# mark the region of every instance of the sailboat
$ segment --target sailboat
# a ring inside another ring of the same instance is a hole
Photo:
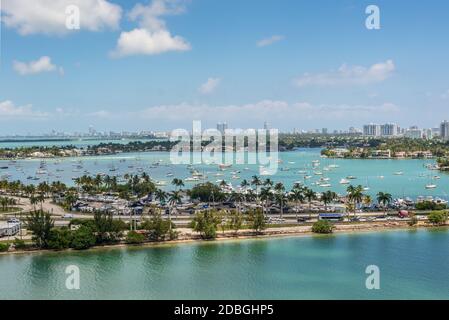
[[[433,189],[437,188],[437,185],[435,184],[431,181],[432,179],[431,177],[430,180],[429,184],[428,184],[424,187],[427,189]]]
[[[363,188],[364,191],[369,191],[370,189],[369,185],[368,178],[366,180],[366,184]]]

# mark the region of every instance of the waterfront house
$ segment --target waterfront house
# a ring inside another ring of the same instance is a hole
[[[386,159],[391,158],[391,150],[389,149],[385,150],[376,150],[372,151],[371,156],[371,157],[375,158],[379,158]]]

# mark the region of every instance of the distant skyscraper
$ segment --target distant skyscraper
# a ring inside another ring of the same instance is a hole
[[[363,135],[368,136],[380,136],[381,134],[381,126],[377,124],[371,124],[373,123],[366,125],[363,126]]]
[[[433,137],[437,137],[440,136],[440,128],[438,127],[434,128],[431,128],[432,134]]]
[[[426,139],[433,139],[433,132],[431,128],[427,129],[425,129],[424,132],[423,137]]]
[[[322,128],[322,134],[327,134],[328,133],[328,129],[326,128]]]
[[[265,130],[269,130],[270,128],[269,124],[266,120],[264,123],[264,128]]]
[[[442,122],[440,126],[440,137],[444,140],[448,141],[449,139],[449,121],[446,120]]]
[[[423,137],[423,131],[421,130],[416,126],[412,126],[407,130],[406,131],[404,135],[406,136],[404,137],[415,139],[419,139]]]
[[[397,136],[399,132],[399,128],[397,124],[392,123],[388,123],[388,124],[381,125],[381,136]]]
[[[349,129],[349,133],[352,134],[360,133],[363,132],[359,129],[354,127],[350,127]]]
[[[223,136],[225,133],[226,129],[228,129],[228,126],[226,122],[222,122],[224,123],[217,123],[217,129]]]
[[[90,125],[88,131],[90,136],[94,136],[96,135],[96,131],[92,125]]]

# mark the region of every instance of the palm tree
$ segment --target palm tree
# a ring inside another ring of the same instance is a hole
[[[303,187],[299,182],[298,184],[297,182],[293,184],[292,190],[299,189],[297,190],[302,190],[303,188]]]
[[[219,185],[221,188],[225,188],[227,186],[227,182],[225,180],[221,180],[219,184]]]
[[[263,183],[264,186],[268,187],[272,187],[274,183],[273,182],[271,179],[267,178]]]
[[[283,211],[285,196],[285,189],[284,185],[280,182],[274,186],[274,190],[276,191],[276,199],[278,202],[280,206],[280,217],[281,219],[283,215]]]
[[[179,190],[179,192],[184,185],[184,183],[181,179],[175,178],[172,181],[172,185],[173,185],[179,188],[177,189]]]
[[[255,186],[256,196],[257,202],[259,202],[259,195],[258,190],[259,192],[259,186],[262,185],[262,182],[260,178],[256,175],[255,174],[252,178],[251,184]]]
[[[149,182],[150,180],[150,179],[149,175],[145,172],[143,172],[141,176],[141,177],[145,182]],[[183,180],[178,179],[178,180],[182,181]]]
[[[167,197],[167,193],[164,191],[160,189],[157,189],[155,192],[155,199],[158,200],[161,206],[165,204]]]
[[[329,190],[327,191],[322,193],[321,198],[321,199],[325,206],[325,210],[327,211],[327,205],[332,202],[337,198],[337,194],[336,193]]]
[[[248,187],[250,185],[248,181],[245,179],[240,183],[240,185],[243,189],[244,188]]]
[[[35,212],[36,210],[36,204],[39,202],[37,197],[33,195],[31,195],[30,198],[30,204],[33,206],[34,210]]]
[[[363,200],[363,204],[366,206],[370,206],[372,202],[372,199],[370,195],[365,195]]]
[[[240,204],[241,202],[244,198],[243,194],[234,191],[231,193],[230,200],[237,204],[236,206],[237,208],[237,212],[239,213],[241,212],[240,208]]]
[[[356,211],[358,207],[359,203],[361,203],[363,199],[364,195],[363,194],[363,188],[360,184],[356,187],[355,187],[351,185],[347,187],[348,199],[349,201],[354,203],[354,216],[356,213]]]
[[[248,190],[245,194],[245,201],[250,202],[254,201],[256,199],[256,195],[253,190],[249,189],[251,190]]]
[[[182,202],[182,197],[180,193],[180,191],[174,191],[169,194],[169,203],[170,207],[169,212],[169,219],[171,220],[170,216],[171,208],[174,207],[175,207],[176,210],[176,205],[181,204]],[[174,217],[177,218],[177,215]],[[177,212],[177,211],[178,210],[174,211]]]
[[[309,219],[311,216],[311,207],[312,201],[316,199],[316,194],[313,190],[309,188],[305,188],[304,193],[305,198],[308,200],[309,206]]]
[[[298,188],[293,188],[289,194],[289,196],[290,200],[295,202],[296,204],[296,221],[298,218],[299,204],[303,202],[305,198],[302,190]]]
[[[97,189],[100,188],[103,182],[103,179],[101,175],[99,174],[98,173],[95,177],[94,182],[94,184]]]
[[[273,196],[272,190],[269,188],[262,188],[261,190],[260,197],[263,202],[265,202],[265,206],[263,207],[265,215],[268,213],[268,202],[272,200]]]
[[[388,193],[380,192],[377,195],[377,200],[380,205],[381,203],[384,209],[384,214],[386,217],[387,213],[387,205],[389,205],[392,201],[392,195]]]

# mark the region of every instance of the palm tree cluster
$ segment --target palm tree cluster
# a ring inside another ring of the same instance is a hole
[[[0,206],[3,212],[7,212],[13,206],[17,204],[17,202],[14,198],[6,197],[0,197]]]
[[[90,193],[97,193],[106,192],[119,193],[123,199],[129,199],[134,196],[137,197],[141,197],[155,191],[155,186],[146,173],[143,173],[139,176],[126,174],[124,175],[125,183],[119,183],[116,176],[103,175],[89,176],[85,175],[75,179],[74,181],[79,191]]]
[[[260,207],[265,216],[269,213],[271,205],[277,205],[281,219],[285,210],[289,205],[294,204],[296,215],[300,210],[300,205],[308,203],[308,210],[311,216],[313,202],[319,199],[327,211],[329,205],[338,199],[338,195],[331,190],[319,193],[306,186],[296,182],[289,191],[282,182],[275,182],[268,178],[263,180],[256,175],[249,180],[243,180],[240,184],[240,191],[233,191],[229,193],[226,189],[227,183],[223,181],[217,185],[209,182],[198,184],[188,190],[183,190],[184,184],[182,179],[174,178],[171,183],[176,189],[170,192],[157,188],[146,172],[140,175],[124,175],[124,182],[120,183],[116,176],[102,175],[91,176],[85,175],[74,179],[76,187],[69,187],[63,183],[58,181],[50,183],[44,182],[37,185],[25,185],[18,181],[9,182],[5,180],[0,181],[0,191],[13,196],[27,196],[35,209],[37,204],[43,204],[46,198],[60,196],[64,199],[63,205],[70,209],[78,198],[79,193],[99,194],[104,193],[116,193],[120,198],[128,200],[141,198],[148,195],[153,195],[155,200],[159,202],[159,207],[166,207],[171,220],[171,215],[178,212],[177,207],[182,203],[183,197],[188,196],[192,200],[197,200],[207,203],[213,207],[218,203],[226,201],[234,204],[237,212],[241,214],[244,203],[255,203],[256,207]],[[361,204],[370,205],[372,201],[370,196],[363,193],[363,187],[350,185],[347,189],[347,211],[355,214]],[[377,195],[377,201],[385,210],[392,201],[391,194],[380,192]],[[1,207],[4,202],[0,202]]]

